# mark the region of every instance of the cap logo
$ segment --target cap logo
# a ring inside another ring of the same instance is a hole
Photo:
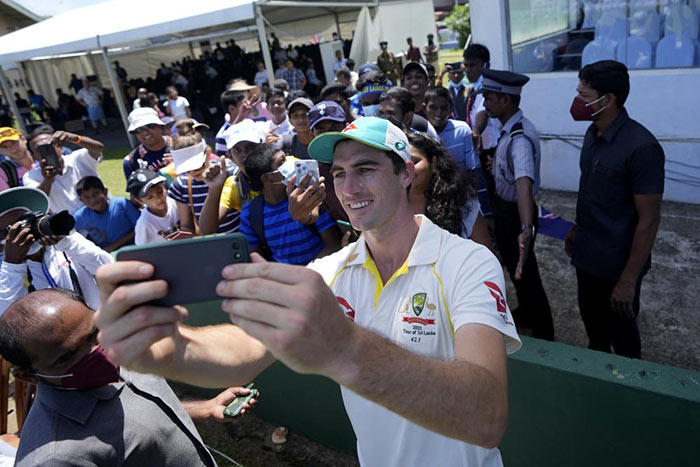
[[[325,115],[326,104],[321,104],[316,108],[319,110],[319,114],[321,115]]]
[[[357,128],[355,124],[353,123],[349,123],[343,130],[343,132],[346,132],[350,130],[357,130]]]
[[[145,174],[141,173],[138,173],[136,177],[138,181],[142,183],[147,181],[147,178]]]
[[[396,141],[394,145],[395,149],[399,150],[400,151],[405,149],[406,148],[406,144],[402,141]]]

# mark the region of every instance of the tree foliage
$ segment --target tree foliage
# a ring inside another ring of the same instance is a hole
[[[459,42],[460,48],[464,48],[471,31],[469,4],[465,5],[461,5],[455,6],[449,16],[444,20],[445,25],[453,31],[459,34]]]

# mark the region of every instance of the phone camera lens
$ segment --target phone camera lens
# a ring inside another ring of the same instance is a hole
[[[235,259],[237,260],[241,259],[241,254],[239,253],[235,253],[234,256]]]
[[[232,248],[236,250],[240,249],[240,245],[236,242],[232,244]]]

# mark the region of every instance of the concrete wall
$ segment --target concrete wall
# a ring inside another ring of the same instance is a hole
[[[660,140],[666,155],[666,183],[664,199],[668,200],[700,204],[700,121],[697,117],[697,104],[700,100],[700,68],[683,69],[635,70],[630,72],[631,92],[626,106],[631,116],[647,127]],[[578,168],[579,148],[588,124],[573,121],[568,112],[578,82],[577,72],[529,73],[531,80],[524,89],[521,106],[527,117],[531,119],[542,135],[543,158],[541,167],[542,187],[577,192],[580,173]],[[506,0],[471,0],[471,8],[473,41],[485,44],[492,52],[492,69],[512,69],[508,27]]]
[[[505,465],[524,467],[533,466],[601,467],[640,466],[697,466],[697,435],[700,431],[700,373],[639,360],[634,360],[577,347],[522,337],[524,347],[508,359],[510,407],[509,426],[500,447]],[[254,413],[268,421],[285,426],[313,440],[342,451],[355,453],[355,437],[344,409],[338,385],[325,377],[298,374],[276,362],[254,380],[263,395]],[[189,307],[191,325],[213,324],[227,321],[215,302]],[[210,390],[194,389],[200,396],[209,397],[218,392]]]

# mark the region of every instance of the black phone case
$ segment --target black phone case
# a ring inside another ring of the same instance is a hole
[[[171,306],[215,300],[220,298],[216,293],[216,285],[222,280],[221,271],[228,264],[250,262],[247,239],[242,233],[229,234],[172,241],[152,245],[132,246],[121,249],[117,254],[116,261],[142,261],[153,265],[155,269],[152,279],[165,280],[168,284],[168,295],[152,303],[158,306]]]

